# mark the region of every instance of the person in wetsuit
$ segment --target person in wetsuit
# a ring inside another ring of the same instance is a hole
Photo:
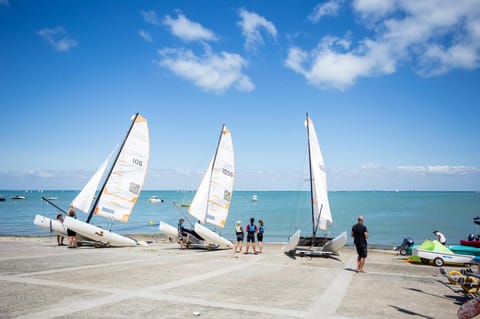
[[[244,253],[244,254],[248,254],[248,252],[250,245],[253,247],[254,254],[257,254],[255,240],[255,235],[258,231],[258,227],[254,224],[255,219],[253,217],[251,218],[250,219],[250,223],[248,224],[247,225],[245,229],[247,233],[247,243],[246,250]]]

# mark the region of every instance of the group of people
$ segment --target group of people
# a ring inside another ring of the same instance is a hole
[[[254,254],[262,253],[263,249],[263,237],[265,229],[263,219],[258,221],[259,225],[255,225],[255,219],[252,217],[249,224],[247,224],[244,231],[241,220],[237,221],[235,229],[236,237],[236,241],[234,247],[234,253],[241,253],[242,251],[245,232],[247,233],[247,243],[246,248],[244,254],[248,254],[251,245],[252,246]],[[258,252],[256,245],[255,237],[257,238],[258,244]]]
[[[254,254],[262,253],[263,247],[263,237],[265,229],[263,219],[258,221],[259,225],[255,225],[255,219],[252,217],[249,224],[243,229],[241,221],[237,221],[235,229],[236,237],[236,241],[234,247],[234,252],[237,253],[243,252],[242,251],[245,234],[247,234],[247,243],[246,248],[244,254],[248,254],[250,247],[252,247]],[[178,238],[180,245],[180,249],[182,250],[188,247],[189,239],[190,234],[184,226],[184,220],[182,217],[177,224]],[[257,250],[256,241],[258,241],[258,248]]]
[[[67,234],[69,242],[69,248],[76,248],[78,247],[77,243],[76,232],[72,230],[67,228]],[[67,216],[74,218],[76,218],[76,213],[75,208],[71,205],[68,211],[67,212]],[[64,246],[64,236],[62,235],[58,235],[57,233],[57,244],[60,246]],[[64,220],[63,216],[61,213],[56,215],[56,220],[59,222],[63,224]]]

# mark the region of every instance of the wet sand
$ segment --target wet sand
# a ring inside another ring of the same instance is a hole
[[[455,318],[459,306],[469,298],[459,286],[451,286],[436,267],[403,262],[405,258],[392,251],[370,249],[365,268],[366,273],[355,273],[356,257],[354,249],[347,247],[343,249],[338,260],[322,258],[290,258],[280,252],[281,244],[266,244],[261,255],[236,254],[231,251],[178,250],[178,245],[160,237],[144,238],[153,241],[149,247],[119,248],[100,248],[86,247],[70,249],[65,246],[57,246],[55,237],[0,237],[0,318],[187,318],[191,317],[214,318],[397,318]],[[448,271],[459,267],[446,267]]]

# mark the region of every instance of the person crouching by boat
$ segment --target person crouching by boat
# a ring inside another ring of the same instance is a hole
[[[235,227],[236,233],[236,242],[234,247],[234,251],[235,253],[239,253],[243,250],[242,249],[244,238],[244,233],[242,225],[242,223],[239,219],[236,224],[236,229]]]
[[[188,247],[189,238],[189,234],[185,232],[185,228],[183,226],[184,220],[185,219],[181,218],[177,226],[178,233],[178,237],[180,244],[180,249],[182,250],[186,247]],[[186,237],[185,243],[184,241],[184,237]]]
[[[259,225],[257,235],[258,245],[259,249],[259,253],[262,253],[263,249],[263,243],[264,227],[264,223],[262,219],[259,219]]]
[[[72,230],[67,228],[67,234],[69,238],[69,248],[76,248],[78,247],[77,243],[76,232]],[[75,219],[77,218],[75,208],[72,206],[74,205],[70,205],[69,209],[67,212],[67,216],[68,216]]]
[[[247,243],[246,250],[244,253],[244,254],[248,254],[248,251],[251,244],[252,246],[255,255],[256,253],[257,255],[255,239],[255,235],[258,231],[258,227],[254,224],[255,219],[253,217],[251,218],[250,219],[250,225],[249,223],[246,227],[247,237]]]
[[[357,220],[358,222],[352,228],[351,236],[354,238],[354,244],[355,244],[358,256],[357,259],[357,273],[363,273],[364,271],[363,269],[365,261],[367,257],[367,244],[368,234],[367,227],[363,224],[364,220],[363,216],[359,216]]]
[[[64,236],[62,235],[58,235],[57,233],[57,242],[58,246],[64,246],[63,240],[64,242]],[[59,222],[63,224],[64,220],[63,216],[60,212],[58,215],[57,213],[56,220]]]
[[[446,239],[445,235],[437,230],[436,230],[432,232],[434,233],[432,234],[435,234],[437,238],[437,239],[442,245],[446,245]]]

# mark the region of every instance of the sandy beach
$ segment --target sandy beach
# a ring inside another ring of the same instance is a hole
[[[468,299],[459,286],[451,286],[436,267],[403,262],[404,257],[387,250],[370,250],[364,274],[355,273],[356,255],[352,247],[344,247],[338,260],[321,258],[289,258],[280,252],[281,244],[266,244],[263,253],[258,255],[235,254],[231,251],[178,250],[178,245],[160,237],[144,238],[153,241],[149,247],[99,249],[87,247],[69,249],[65,246],[57,246],[55,237],[0,237],[0,318],[187,318],[192,317],[215,318],[455,318],[459,306]]]

